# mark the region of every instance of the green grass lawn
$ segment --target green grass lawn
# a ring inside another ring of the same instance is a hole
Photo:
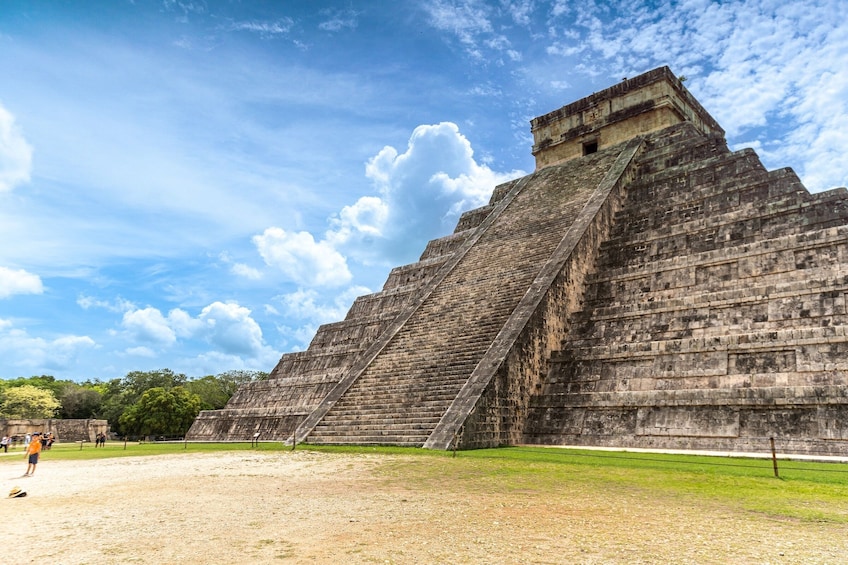
[[[440,488],[447,480],[454,486],[469,491],[525,491],[554,493],[566,486],[608,493],[641,491],[652,497],[681,497],[763,514],[777,518],[848,524],[848,464],[779,461],[780,478],[775,478],[771,459],[758,459],[522,447],[463,451],[456,453],[404,448],[376,447],[341,447],[300,445],[296,449],[335,454],[364,454],[388,456],[380,471],[388,478],[402,477],[405,482],[425,488]],[[188,453],[243,451],[284,454],[292,449],[274,441],[253,446],[248,443],[145,443],[113,441],[98,449],[91,444],[57,444],[43,455],[43,461],[78,460],[133,456],[178,456]],[[0,458],[1,466],[25,465],[21,447]]]

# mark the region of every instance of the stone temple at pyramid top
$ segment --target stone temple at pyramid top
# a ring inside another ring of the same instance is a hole
[[[690,93],[668,67],[660,67],[632,79],[625,79],[620,83],[531,120],[531,130],[534,140],[532,151],[536,161],[536,170],[584,156],[640,136],[664,129],[682,122],[690,122],[702,133],[724,136],[724,130]]]

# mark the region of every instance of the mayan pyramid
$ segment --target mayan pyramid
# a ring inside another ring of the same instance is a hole
[[[723,130],[665,66],[625,81],[531,121],[536,172],[495,188],[489,205],[463,214],[453,234],[429,242],[418,262],[393,269],[381,291],[357,299],[343,321],[321,326],[306,351],[284,355],[267,380],[242,386],[223,410],[202,412],[188,433],[190,440],[275,440],[327,444],[388,444],[442,449],[542,444],[764,451],[772,437],[787,453],[848,454],[848,191],[843,188],[811,195],[790,168],[767,172],[753,150],[729,151]]]

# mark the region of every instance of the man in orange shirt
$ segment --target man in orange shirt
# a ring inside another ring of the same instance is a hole
[[[27,448],[26,453],[28,457],[28,464],[27,471],[24,476],[31,476],[34,474],[42,447],[41,437],[40,433],[37,432],[33,434],[32,439]]]

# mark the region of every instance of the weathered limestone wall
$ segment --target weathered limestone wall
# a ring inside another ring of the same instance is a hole
[[[774,436],[781,450],[801,453],[844,454],[848,449],[848,366],[841,354],[848,349],[845,296],[848,286],[848,192],[841,190],[811,196],[790,170],[767,172],[751,150],[730,153],[719,138],[704,138],[684,125],[654,136],[638,164],[640,175],[628,189],[628,198],[587,289],[587,306],[575,315],[575,329],[552,360],[543,388],[533,397],[524,442],[535,443],[764,451]]]
[[[584,156],[588,144],[593,144],[595,151],[684,122],[690,123],[703,133],[723,135],[723,130],[682,85],[666,66],[628,80],[532,120],[531,128],[534,138],[533,154],[536,158],[537,169]]]
[[[17,436],[22,438],[28,433],[38,432],[43,433],[52,433],[56,441],[61,442],[94,441],[98,433],[109,433],[109,428],[107,420],[89,419],[12,419],[8,420],[0,420],[0,434],[12,437]]]

